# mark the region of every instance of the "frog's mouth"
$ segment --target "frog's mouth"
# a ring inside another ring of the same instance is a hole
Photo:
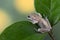
[[[36,20],[30,19],[30,23],[31,21],[34,25],[35,24],[39,22]]]

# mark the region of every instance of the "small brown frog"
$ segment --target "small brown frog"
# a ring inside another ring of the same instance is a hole
[[[44,19],[40,13],[30,13],[32,14],[28,15],[28,18],[30,21],[31,22],[34,24],[38,23],[37,24],[41,27],[37,29],[36,28],[34,29],[38,32],[45,33],[45,32],[49,32],[52,28],[48,19],[46,18],[48,17],[45,18]]]

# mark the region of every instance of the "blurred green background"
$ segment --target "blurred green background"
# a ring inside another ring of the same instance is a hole
[[[0,24],[2,25],[0,26],[1,27],[0,30],[2,31],[3,29],[5,29],[6,27],[14,23],[19,21],[23,21],[24,20],[24,21],[27,20],[27,16],[29,13],[33,12],[35,9],[34,9],[34,6],[33,3],[35,2],[33,0],[26,0],[24,1],[24,0],[0,0],[0,14],[1,16],[0,16]],[[7,18],[7,17],[9,17]],[[25,1],[26,1],[26,2]],[[21,3],[20,3],[21,2]],[[5,20],[6,19],[6,20]],[[4,26],[3,26],[4,25]]]

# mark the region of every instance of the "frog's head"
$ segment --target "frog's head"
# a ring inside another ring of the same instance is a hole
[[[38,23],[41,17],[42,17],[40,13],[33,13],[29,15],[28,14],[28,19],[34,24]]]

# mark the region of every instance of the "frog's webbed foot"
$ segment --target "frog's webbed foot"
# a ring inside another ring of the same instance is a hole
[[[34,28],[35,32],[40,33],[45,33],[41,31],[41,28],[36,29],[38,28]]]
[[[39,32],[37,28],[34,28],[34,31],[38,33],[42,33],[40,31]]]

